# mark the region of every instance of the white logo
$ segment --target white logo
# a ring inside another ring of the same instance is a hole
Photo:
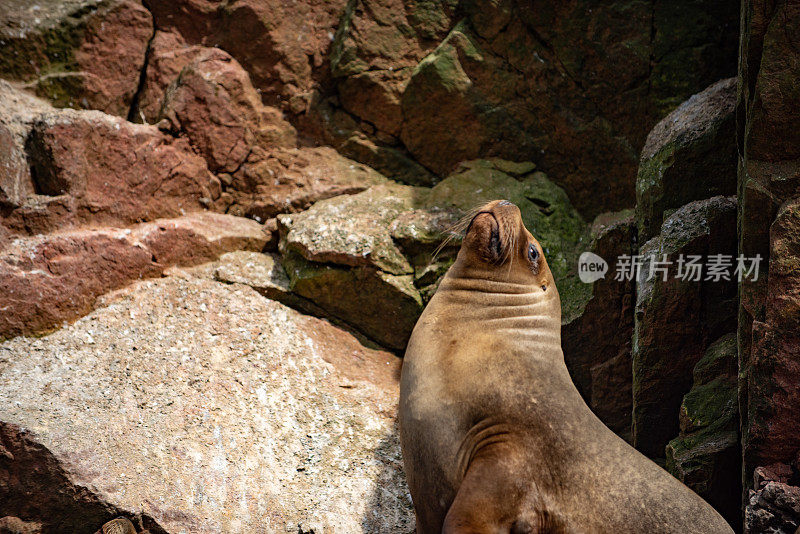
[[[591,252],[584,252],[579,256],[578,269],[578,274],[581,281],[585,283],[592,283],[597,280],[605,277],[608,270],[608,264],[603,258]]]

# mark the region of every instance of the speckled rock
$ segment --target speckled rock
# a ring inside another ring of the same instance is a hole
[[[0,516],[23,517],[43,523],[46,531],[93,532],[117,514],[146,519],[156,532],[246,532],[407,533],[413,530],[413,514],[403,475],[395,422],[399,359],[387,353],[366,349],[348,334],[319,319],[303,316],[240,285],[225,285],[200,279],[174,277],[142,282],[103,299],[102,307],[69,327],[41,339],[20,338],[0,344],[0,425],[4,455],[0,453]],[[38,477],[21,476],[20,466],[38,470]]]
[[[0,75],[8,79],[25,82],[37,93],[51,100],[56,106],[100,110],[127,118],[139,83],[140,74],[145,64],[145,54],[154,30],[152,17],[138,0],[44,0],[34,3],[17,0],[5,0],[0,11],[0,38],[4,51],[0,60]]]
[[[642,268],[636,286],[635,328],[633,342],[633,442],[635,447],[652,458],[664,458],[666,443],[678,435],[680,406],[684,395],[692,388],[692,371],[711,343],[735,329],[737,300],[735,268],[736,242],[736,203],[734,197],[714,197],[706,200],[692,202],[682,207],[665,219],[660,234],[641,246]],[[692,255],[700,256],[699,263],[707,265],[711,262],[710,257],[718,254],[729,255],[728,280],[708,278],[708,268],[704,267],[697,281],[694,276],[679,277],[679,259],[682,254],[687,263]],[[666,253],[668,262],[666,274],[651,269],[653,260],[661,261]]]
[[[741,523],[741,449],[738,437],[737,341],[735,333],[730,333],[712,343],[694,368],[692,388],[684,397],[680,410],[680,435],[666,446],[666,469],[708,502],[739,532]]]
[[[207,261],[231,250],[262,250],[269,237],[258,223],[251,220],[222,214],[198,213],[181,218],[161,220],[127,229],[115,228],[84,229],[39,236],[14,239],[0,253],[0,338],[46,331],[89,312],[93,307],[98,296],[144,277],[157,276],[171,265],[191,265]]]
[[[395,349],[403,349],[422,307],[422,299],[413,283],[413,267],[392,239],[389,228],[391,222],[403,212],[413,208],[418,196],[427,194],[426,190],[390,183],[373,187],[356,195],[338,197],[316,203],[312,208],[299,214],[278,216],[281,232],[280,248],[284,256],[283,261],[294,292],[310,300],[384,346]]]
[[[636,208],[639,238],[643,243],[659,232],[666,211],[676,209],[689,202],[719,195],[732,195],[736,193],[736,176],[737,154],[735,135],[735,109],[737,78],[729,78],[718,82],[687,100],[658,123],[649,134],[642,152],[636,185]]]

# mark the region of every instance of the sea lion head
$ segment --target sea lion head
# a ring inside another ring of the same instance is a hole
[[[536,287],[543,291],[556,287],[540,244],[524,225],[520,209],[514,204],[506,200],[496,200],[483,205],[473,217],[467,229],[456,263],[456,268],[467,276]]]

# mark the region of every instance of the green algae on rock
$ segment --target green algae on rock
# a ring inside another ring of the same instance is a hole
[[[677,260],[682,255],[687,262],[690,255],[700,255],[706,262],[711,255],[724,254],[732,256],[736,253],[736,204],[733,197],[715,197],[710,199],[692,202],[682,207],[665,219],[660,234],[641,246],[642,270],[636,285],[635,325],[632,354],[633,366],[633,443],[638,449],[652,458],[663,458],[665,445],[678,434],[680,403],[692,385],[692,371],[710,344],[724,334],[736,329],[736,279],[712,281],[704,278],[698,282],[687,276],[679,277]],[[652,258],[662,260],[664,254],[671,263],[666,276],[662,274],[651,276]]]
[[[710,345],[694,369],[694,385],[684,397],[680,411],[680,435],[668,443],[666,450],[666,469],[684,483],[708,501],[733,525],[740,523],[741,479],[740,475],[741,451],[738,436],[737,344],[735,332],[725,335]]]
[[[636,208],[639,238],[644,243],[658,232],[666,211],[675,209],[689,202],[719,195],[733,195],[736,191],[735,97],[736,93],[736,78],[729,78],[715,83],[700,93],[693,96],[659,122],[649,134],[642,153],[636,184]]]

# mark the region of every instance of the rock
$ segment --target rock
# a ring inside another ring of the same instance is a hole
[[[735,333],[730,333],[712,343],[693,369],[694,381],[691,389],[684,397],[680,411],[680,423],[681,433],[666,446],[666,469],[711,504],[738,532],[741,521],[741,449],[738,436],[737,346]]]
[[[335,143],[339,152],[350,158],[368,165],[393,180],[407,185],[431,186],[440,181],[437,177],[413,160],[408,154],[403,152],[399,148],[377,144],[362,133],[356,132],[340,143]]]
[[[527,226],[541,241],[557,279],[566,317],[576,312],[589,296],[576,277],[577,247],[586,227],[561,189],[555,186],[541,173],[531,172],[534,167],[495,160],[479,160],[466,163],[455,173],[431,189],[390,183],[375,186],[357,195],[337,197],[316,203],[304,213],[278,216],[281,233],[280,247],[292,290],[382,345],[397,350],[403,349],[425,301],[433,294],[438,280],[451,263],[460,240],[456,240],[434,261],[434,250],[447,237],[448,229],[477,205],[499,198],[509,199],[520,207]],[[498,167],[518,173],[516,177],[501,171]]]
[[[610,265],[605,277],[592,283],[590,296],[583,309],[571,320],[562,324],[562,345],[565,361],[573,381],[589,407],[608,427],[630,441],[631,410],[632,395],[631,388],[631,341],[633,332],[634,284],[633,280],[616,280],[617,258],[624,255],[632,256],[635,236],[635,223],[631,210],[599,215],[591,226],[588,250],[602,258]]]
[[[201,55],[210,51],[206,47],[187,44],[178,33],[156,30],[148,51],[148,59],[143,82],[138,98],[130,118],[138,122],[154,124],[158,123],[165,94],[170,85],[177,80],[183,68],[191,64]]]
[[[338,197],[319,202],[303,213],[278,216],[281,233],[280,249],[284,255],[284,266],[290,279],[292,291],[312,301],[332,315],[341,319],[380,344],[393,349],[403,349],[422,307],[422,299],[413,283],[413,267],[392,240],[389,229],[393,220],[403,212],[413,208],[418,196],[428,192],[423,189],[389,183],[373,187],[356,195]]]
[[[680,403],[692,385],[692,371],[711,343],[736,328],[736,286],[736,203],[732,197],[715,197],[707,200],[692,202],[680,208],[664,220],[660,234],[643,245],[639,252],[643,262],[636,286],[637,296],[633,345],[633,442],[635,447],[652,458],[663,458],[666,443],[678,435]],[[708,265],[717,254],[728,255],[728,280],[709,278]],[[701,256],[696,262],[704,265],[698,282],[691,276],[679,277],[679,267],[685,276],[688,268],[677,263],[682,256],[687,264],[693,258],[689,256]],[[669,262],[666,273],[652,268],[652,261],[662,261],[665,253]]]
[[[720,195],[732,195],[736,193],[736,180],[735,106],[737,82],[736,78],[729,78],[718,82],[690,98],[659,122],[649,134],[642,152],[636,186],[637,199],[636,208],[640,241],[647,241],[659,231],[665,212],[676,209],[689,202]]]
[[[327,56],[347,0],[324,1],[303,0],[287,4],[278,0],[259,1],[245,0],[230,4],[204,0],[179,0],[172,2],[155,2],[150,5],[158,29],[179,33],[190,44],[218,46],[231,54],[251,75],[254,85],[258,88],[268,104],[288,103],[293,97],[303,97],[328,77]]]
[[[267,238],[259,224],[249,220],[221,214],[200,213],[176,219],[168,219],[142,224],[130,229],[109,228],[95,229],[82,229],[42,236],[18,238],[5,247],[0,254],[0,310],[0,338],[43,332],[88,313],[93,307],[97,297],[141,278],[157,276],[170,265],[191,265],[214,259],[224,252],[241,249],[261,251]]]
[[[319,317],[325,317],[327,313],[312,302],[291,292],[289,279],[277,254],[248,251],[234,251],[222,255],[217,261],[213,262],[213,274],[209,278],[225,283],[246,285],[251,287],[263,296],[281,303],[307,314]]]
[[[296,134],[293,127],[283,120],[282,115],[277,109],[264,106],[246,71],[224,51],[212,48],[203,52],[191,63],[182,69],[177,79],[166,93],[160,116],[167,118],[172,129],[186,134],[195,149],[204,156],[212,172],[234,172],[241,166],[255,145],[266,148],[281,147],[293,147],[296,142]]]
[[[15,208],[21,205],[35,190],[25,146],[26,141],[36,120],[41,114],[53,110],[47,103],[14,88],[5,81],[0,80],[0,207]]]
[[[70,0],[66,2],[48,0],[32,6],[24,2],[12,2],[11,7],[0,16],[0,39],[4,44],[4,56],[0,63],[0,74],[9,79],[26,82],[41,96],[48,97],[56,106],[99,110],[127,118],[137,90],[148,44],[153,35],[152,15],[136,0]]]
[[[759,490],[749,484],[755,468],[779,463],[792,466],[795,484],[800,476],[800,466],[796,460],[800,447],[800,397],[798,391],[800,372],[797,366],[797,348],[800,344],[798,317],[800,298],[797,293],[800,232],[800,134],[795,126],[800,118],[800,93],[794,81],[800,76],[800,58],[793,37],[800,29],[800,11],[794,3],[782,1],[773,3],[749,0],[742,4],[742,27],[739,92],[737,106],[739,145],[739,202],[740,252],[749,258],[760,254],[763,259],[758,278],[750,275],[740,283],[739,332],[741,421],[745,480],[750,489]]]
[[[757,467],[754,471],[754,486],[757,490],[750,490],[744,513],[744,534],[766,533],[775,534],[795,534],[800,526],[800,487],[794,486],[787,483],[787,479],[791,476],[792,468],[784,464],[775,464],[765,467]],[[779,472],[785,476],[780,477]]]
[[[224,208],[229,213],[246,216],[262,221],[282,213],[290,213],[305,210],[317,201],[341,195],[349,195],[363,191],[369,187],[387,181],[384,177],[369,167],[343,157],[329,147],[265,150],[260,147],[254,147],[244,164],[231,176],[231,182],[226,188],[228,199]]]
[[[40,523],[23,521],[17,517],[8,516],[0,518],[0,533],[5,534],[40,534],[42,525]]]
[[[106,521],[123,514],[155,532],[252,532],[256,531],[409,532],[414,529],[413,512],[404,480],[395,422],[400,360],[390,354],[364,348],[352,336],[318,319],[303,316],[243,286],[174,277],[143,282],[104,298],[101,308],[70,326],[43,338],[21,338],[0,344],[0,426],[3,444],[10,454],[0,458],[0,513],[42,522],[46,530],[65,528],[78,532],[93,532]],[[19,476],[36,470],[37,477]]]
[[[186,212],[198,211],[219,196],[219,182],[208,170],[203,159],[194,154],[186,141],[165,135],[152,126],[138,125],[95,111],[62,110],[44,114],[37,119],[27,142],[26,150],[32,166],[37,195],[28,198],[26,203],[6,217],[5,224],[17,232],[37,233],[83,223],[124,225],[164,217],[178,216]]]
[[[405,2],[401,0],[364,0],[349,2],[338,31],[331,58],[332,74],[341,80],[338,86],[341,104],[345,110],[375,125],[379,130],[395,136],[400,134],[403,120],[401,97],[411,76],[414,66],[444,38],[451,25],[458,2],[451,0],[444,2]]]
[[[400,139],[413,157],[440,177],[450,174],[460,161],[493,155],[516,161],[533,161],[566,191],[583,215],[593,217],[602,211],[627,208],[633,204],[637,156],[651,127],[682,101],[721,78],[736,74],[738,6],[725,2],[672,4],[615,2],[601,6],[583,2],[532,8],[529,3],[506,0],[494,2],[410,2],[395,0],[355,0],[349,3],[331,55],[332,71],[337,81],[338,99],[345,111]]]

